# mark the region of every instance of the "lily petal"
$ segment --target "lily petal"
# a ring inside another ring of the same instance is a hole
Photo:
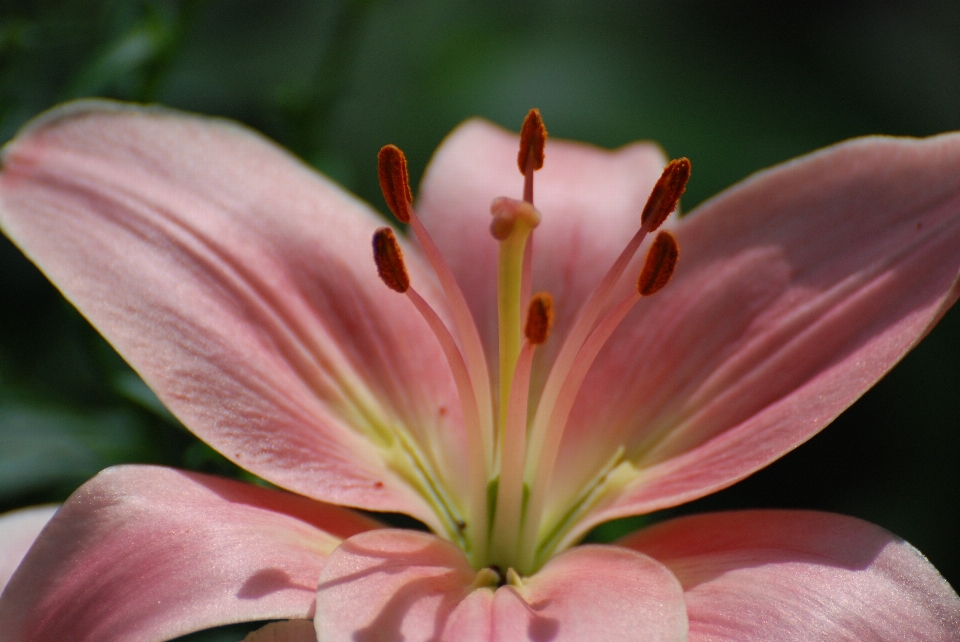
[[[343,538],[378,525],[350,511],[288,494],[211,476],[149,466],[124,466],[107,469],[75,492],[51,520],[10,581],[0,600],[0,641],[158,642],[198,630],[240,621],[281,618],[307,618],[313,615],[316,583],[324,560]]]
[[[150,384],[159,397],[192,431],[242,467],[281,486],[321,500],[379,510],[403,511],[435,525],[433,513],[381,454],[405,456],[395,431],[407,431],[423,451],[416,454],[455,489],[465,455],[456,389],[438,343],[408,301],[385,291],[371,259],[370,238],[382,221],[364,205],[257,134],[233,123],[155,108],[145,109],[104,102],[79,102],[41,116],[5,148],[0,186],[0,225]],[[407,267],[427,297],[435,287],[413,253]]]
[[[621,446],[641,474],[617,501],[581,524],[580,533],[593,524],[616,516],[648,512],[698,498],[740,480],[802,443],[834,419],[896,364],[929,330],[958,298],[957,275],[960,268],[960,133],[920,139],[874,137],[850,141],[757,174],[698,208],[674,229],[683,254],[669,287],[638,305],[601,354],[580,393],[565,435],[558,469],[585,473],[566,475],[555,497],[568,496]]]
[[[9,580],[38,535],[58,508],[57,504],[20,509],[0,515],[0,593]]]
[[[477,574],[457,547],[432,535],[408,530],[372,531],[368,537],[359,535],[345,541],[328,557],[320,576],[317,592],[317,612],[314,619],[318,638],[328,642],[369,642],[383,640],[414,642],[439,638],[451,614],[468,594]],[[464,639],[486,639],[479,633]],[[490,589],[479,589],[491,593]]]
[[[544,214],[534,236],[533,291],[549,291],[554,300],[553,336],[563,336],[597,283],[640,225],[640,213],[667,160],[660,147],[651,143],[636,143],[612,152],[584,144],[547,138],[544,167],[535,173],[534,204]],[[491,200],[500,196],[521,197],[524,182],[516,163],[519,137],[484,120],[476,119],[466,122],[450,133],[435,153],[427,169],[421,187],[417,209],[468,298],[491,359],[495,359],[497,340],[496,276],[498,245],[489,232]],[[560,342],[548,342],[538,354],[537,368],[542,371],[552,361]]]
[[[707,514],[672,520],[641,531],[618,543],[654,557],[668,566],[678,576],[685,590],[692,642],[746,642],[776,639],[785,642],[837,641],[864,642],[954,642],[960,627],[960,600],[947,583],[917,550],[884,529],[851,517],[808,511],[775,511],[771,510]]]
[[[409,531],[380,530],[358,535],[345,541],[326,561],[318,588],[316,625],[318,637],[326,642],[380,640],[415,642],[419,640],[569,642],[596,638],[613,642],[639,639],[673,641],[686,640],[687,622],[681,586],[671,572],[651,558],[623,548],[608,546],[583,546],[559,555],[521,585],[508,585],[495,590],[483,581],[489,569],[476,573],[456,547],[431,535]]]
[[[505,588],[497,592],[494,607],[494,623],[505,640],[572,642],[593,639],[615,642],[636,641],[681,642],[687,639],[688,622],[681,588],[675,576],[654,559],[623,548],[608,546],[581,546],[558,555],[516,590]]]

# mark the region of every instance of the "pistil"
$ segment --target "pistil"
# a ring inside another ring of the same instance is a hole
[[[499,242],[497,297],[498,301],[498,326],[500,378],[500,403],[498,445],[502,443],[513,376],[521,350],[522,335],[521,331],[524,291],[524,265],[528,256],[527,244],[534,229],[540,222],[540,215],[529,202],[500,197],[494,200],[491,206],[491,233]]]

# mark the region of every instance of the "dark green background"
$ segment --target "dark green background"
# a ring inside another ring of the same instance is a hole
[[[375,178],[375,152],[388,141],[406,150],[415,181],[439,140],[462,119],[478,114],[516,130],[529,107],[540,107],[551,134],[613,147],[638,139],[657,139],[671,155],[692,158],[694,173],[684,205],[685,210],[755,170],[848,137],[872,133],[924,135],[960,128],[960,3],[951,0],[832,2],[702,1],[402,2],[65,0],[58,2],[1,0],[0,5],[0,140],[7,140],[28,118],[60,101],[87,95],[153,102],[238,119],[266,133],[383,210]],[[0,238],[0,510],[64,498],[81,482],[105,466],[125,461],[154,462],[233,475],[241,474],[178,426],[109,347],[8,242]],[[881,524],[917,545],[955,586],[960,585],[960,313],[954,312],[894,371],[824,433],[745,482],[674,513],[736,507],[804,507],[843,512]],[[242,626],[190,638],[231,641],[243,637]]]

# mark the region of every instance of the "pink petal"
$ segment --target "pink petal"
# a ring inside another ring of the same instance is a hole
[[[63,640],[74,642],[158,642],[198,630],[238,621],[312,617],[315,589],[324,559],[343,539],[376,524],[347,510],[284,493],[224,479],[159,467],[125,466],[108,469],[80,488],[52,519],[11,580],[0,602],[1,640],[21,642]]]
[[[582,524],[583,528],[618,515],[646,512],[688,501],[725,487],[764,466],[815,434],[875,383],[917,343],[957,298],[956,278],[960,265],[960,133],[920,140],[875,137],[850,141],[758,174],[712,200],[681,221],[676,230],[682,254],[674,279],[662,292],[640,303],[603,351],[580,394],[567,431],[558,469],[579,472],[566,475],[556,496],[559,505],[621,445],[642,474],[619,501]]]
[[[672,642],[686,640],[688,624],[685,605],[677,579],[666,568],[651,558],[615,546],[580,546],[555,557],[527,582],[521,591],[502,589],[497,592],[494,607],[494,622],[502,639],[562,642],[578,642],[591,639],[609,642],[638,640]],[[526,604],[519,598],[524,591]]]
[[[477,575],[461,552],[449,543],[422,532],[381,530],[359,535],[344,542],[328,559],[322,573],[318,593],[316,623],[318,638],[328,642],[363,642],[367,640],[444,640],[453,642],[490,641],[572,642],[593,639],[611,642],[642,639],[671,641],[685,639],[687,624],[681,586],[667,569],[649,557],[613,546],[581,546],[556,557],[520,587],[476,588]]]
[[[104,102],[83,102],[66,106],[41,117],[6,148],[0,186],[0,226],[141,374],[167,406],[198,435],[236,463],[281,486],[318,499],[382,510],[403,511],[432,522],[434,515],[370,444],[397,451],[393,425],[405,429],[421,444],[423,459],[456,488],[463,450],[459,405],[448,367],[433,336],[406,299],[389,291],[377,278],[370,245],[372,233],[383,222],[364,205],[253,132],[231,123],[153,108],[141,109]],[[413,278],[428,296],[434,288],[413,253],[407,262]]]
[[[751,641],[912,642],[955,641],[960,630],[960,599],[926,559],[909,544],[877,526],[845,516],[807,511],[745,511],[702,515],[673,520],[646,529],[619,543],[664,562],[679,578],[684,587],[689,618],[691,642]]]
[[[251,633],[244,638],[243,642],[317,642],[313,621],[307,620],[286,620],[288,621],[273,622]]]
[[[587,145],[548,138],[543,168],[535,173],[534,202],[543,217],[535,232],[533,291],[546,290],[554,296],[553,336],[562,336],[601,277],[639,227],[641,209],[667,161],[659,147],[650,143],[637,143],[612,152]],[[519,136],[481,120],[469,120],[451,133],[435,153],[422,182],[418,210],[466,294],[492,358],[497,348],[496,270],[498,245],[489,232],[491,200],[499,196],[522,197],[523,178],[517,167]],[[539,360],[548,363],[559,348],[559,340],[547,343]]]
[[[40,532],[59,507],[55,505],[46,505],[16,510],[0,515],[0,592],[1,592]]]
[[[367,537],[358,536],[347,540],[329,556],[320,576],[315,621],[318,638],[328,642],[363,642],[394,639],[412,642],[434,638],[441,632],[450,614],[467,594],[476,575],[460,550],[448,542],[428,534],[406,530],[384,530]]]

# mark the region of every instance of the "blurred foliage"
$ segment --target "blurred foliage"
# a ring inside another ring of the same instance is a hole
[[[540,107],[552,135],[613,147],[638,139],[657,139],[671,155],[693,158],[694,170],[685,210],[757,169],[845,138],[870,133],[924,135],[960,128],[960,7],[954,0],[828,2],[824,1],[566,0],[525,2],[465,0],[277,0],[0,0],[0,140],[8,140],[26,120],[60,101],[86,96],[105,96],[167,105],[237,119],[263,131],[382,210],[375,173],[375,152],[388,141],[405,148],[416,180],[440,139],[461,120],[478,114],[515,130],[529,107]],[[62,499],[98,469],[121,462],[153,462],[240,477],[244,474],[190,435],[160,404],[141,381],[7,240],[0,242],[0,509]],[[960,584],[960,465],[960,316],[954,311],[902,364],[827,430],[774,465],[732,488],[669,513],[752,506],[807,507],[856,515],[885,526],[916,544],[955,586]],[[606,525],[590,537],[605,541],[642,524],[642,518]],[[229,627],[185,640],[239,640],[250,627]]]

